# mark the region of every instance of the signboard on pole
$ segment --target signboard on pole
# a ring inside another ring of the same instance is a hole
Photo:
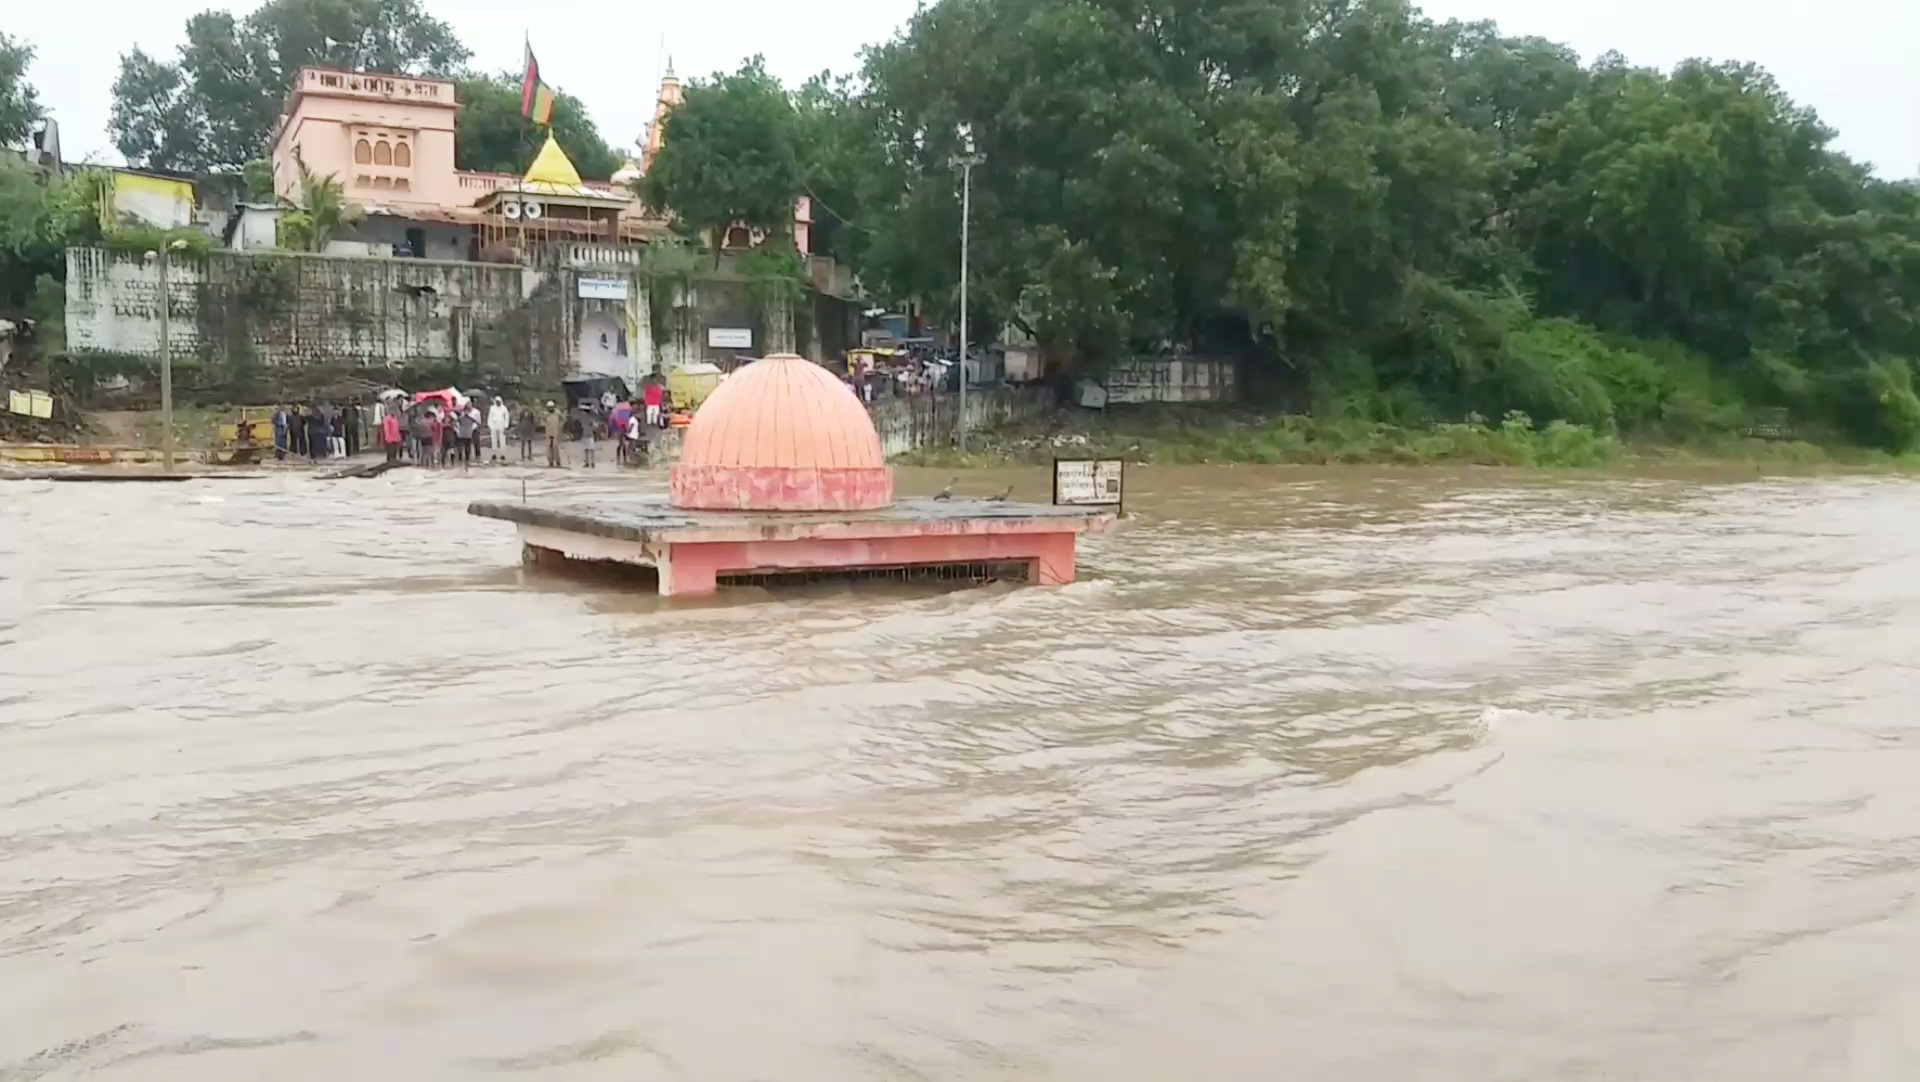
[[[707,330],[707,340],[709,348],[724,349],[752,349],[753,332],[751,328],[736,328],[714,327]]]
[[[628,282],[625,278],[583,276],[578,279],[577,290],[579,298],[618,301],[626,301],[628,297]]]
[[[1053,466],[1053,501],[1055,505],[1124,507],[1125,461],[1120,459],[1055,459]]]
[[[8,408],[9,412],[20,415],[31,415],[31,402],[29,394],[23,391],[8,391]]]

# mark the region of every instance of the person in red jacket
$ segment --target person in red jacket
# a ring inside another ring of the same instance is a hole
[[[385,412],[381,425],[381,440],[385,450],[387,462],[394,463],[399,461],[401,450],[401,432],[398,411],[394,409],[389,409]]]

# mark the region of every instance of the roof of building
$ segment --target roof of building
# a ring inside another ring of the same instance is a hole
[[[597,206],[621,206],[631,202],[628,198],[588,186],[581,178],[576,168],[550,131],[547,140],[527,171],[517,183],[501,186],[481,197],[478,203],[490,203],[507,194],[577,201]]]
[[[870,509],[892,503],[892,481],[877,432],[863,405],[847,386],[823,367],[794,354],[776,354],[746,365],[724,380],[695,414],[673,474],[670,494],[675,506],[704,509],[761,510],[825,510]]]

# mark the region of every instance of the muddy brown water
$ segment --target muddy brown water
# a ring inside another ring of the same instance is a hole
[[[466,500],[519,492],[512,477],[395,476],[323,485],[301,476],[162,486],[0,484],[0,1079],[305,1079],[1090,1080],[1904,1080],[1920,1072],[1920,487],[1871,477],[1750,481],[1222,469],[1135,471],[1128,526],[1083,548],[1082,581],[1064,589],[819,588],[680,605],[521,571],[510,528],[463,515]],[[615,481],[539,477],[533,492],[613,490]]]

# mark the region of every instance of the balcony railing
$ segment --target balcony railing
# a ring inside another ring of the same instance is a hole
[[[459,188],[485,193],[493,191],[502,186],[516,182],[519,178],[511,174],[501,173],[489,173],[461,171],[456,174]]]

